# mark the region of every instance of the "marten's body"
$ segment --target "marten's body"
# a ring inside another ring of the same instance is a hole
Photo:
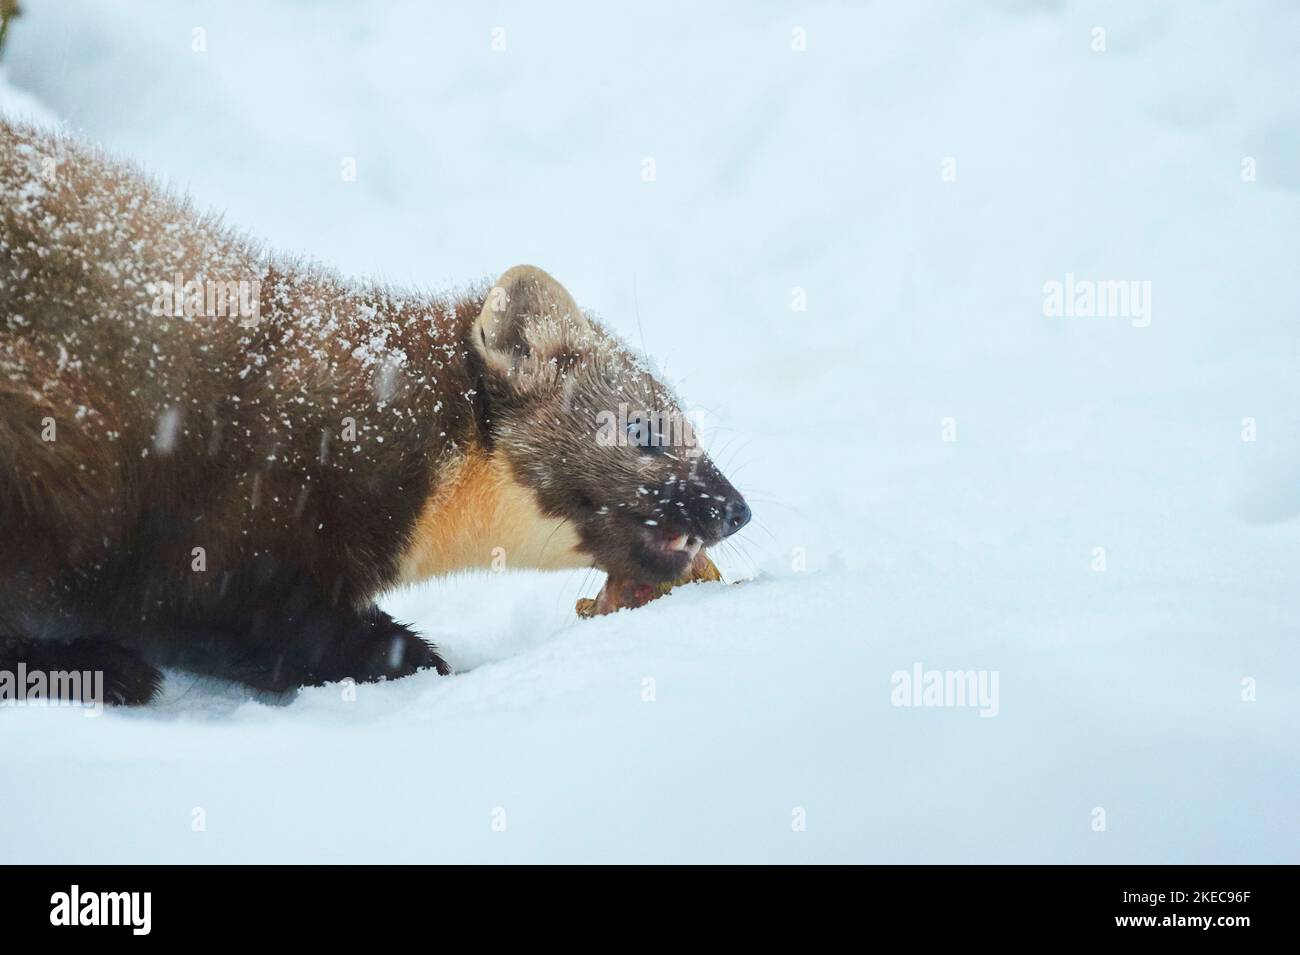
[[[396,583],[490,563],[498,552],[513,566],[631,565],[653,579],[670,573],[667,559],[633,527],[675,499],[667,489],[654,503],[642,500],[646,484],[715,500],[690,528],[707,544],[720,535],[695,524],[736,520],[733,491],[702,455],[614,457],[592,440],[594,413],[628,399],[663,408],[672,398],[622,347],[584,316],[549,275],[528,267],[513,268],[494,286],[447,298],[401,296],[273,256],[172,197],[136,172],[66,140],[0,121],[0,668],[16,660],[55,669],[97,660],[120,701],[146,700],[157,687],[155,664],[172,664],[274,690],[344,678],[371,679],[445,665],[425,642],[372,606],[375,595]]]

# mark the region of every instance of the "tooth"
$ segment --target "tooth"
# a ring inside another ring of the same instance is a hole
[[[685,549],[687,543],[688,535],[684,533],[671,540],[668,544],[668,548],[672,550],[681,550]]]

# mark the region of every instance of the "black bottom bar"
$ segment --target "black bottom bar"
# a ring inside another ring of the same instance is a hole
[[[10,867],[0,897],[0,918],[7,941],[94,941],[111,936],[129,944],[150,939],[219,941],[384,941],[389,932],[434,931],[447,919],[465,931],[481,920],[494,938],[503,927],[533,925],[534,940],[580,937],[624,923],[628,933],[667,940],[675,929],[688,927],[696,941],[705,926],[734,939],[738,932],[822,935],[829,931],[851,931],[859,939],[901,931],[919,940],[1067,939],[1102,936],[1181,943],[1199,937],[1226,943],[1281,934],[1294,918],[1291,869],[1249,867],[923,867],[811,869],[751,868],[720,873],[701,867],[665,872],[626,868],[598,875],[575,868],[561,875],[487,869],[236,867]]]

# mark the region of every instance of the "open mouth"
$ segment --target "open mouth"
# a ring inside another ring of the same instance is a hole
[[[700,550],[703,542],[701,538],[692,534],[681,533],[671,537],[665,534],[656,535],[658,539],[654,541],[654,545],[669,555],[680,554],[685,555],[687,560],[693,560]]]
[[[617,523],[607,524],[594,534],[590,546],[594,566],[620,581],[654,585],[676,581],[689,573],[696,559],[717,541],[684,521],[666,522],[662,515],[625,514]]]
[[[639,539],[634,549],[634,558],[639,566],[639,574],[635,575],[644,581],[652,583],[676,579],[686,573],[705,544],[701,537],[689,531],[654,526],[644,527],[640,528]]]

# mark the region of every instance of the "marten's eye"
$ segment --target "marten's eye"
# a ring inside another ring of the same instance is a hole
[[[628,421],[627,432],[630,444],[637,446],[641,454],[650,455],[662,454],[664,450],[662,435],[654,430],[650,422],[645,421],[639,417],[634,417]]]

